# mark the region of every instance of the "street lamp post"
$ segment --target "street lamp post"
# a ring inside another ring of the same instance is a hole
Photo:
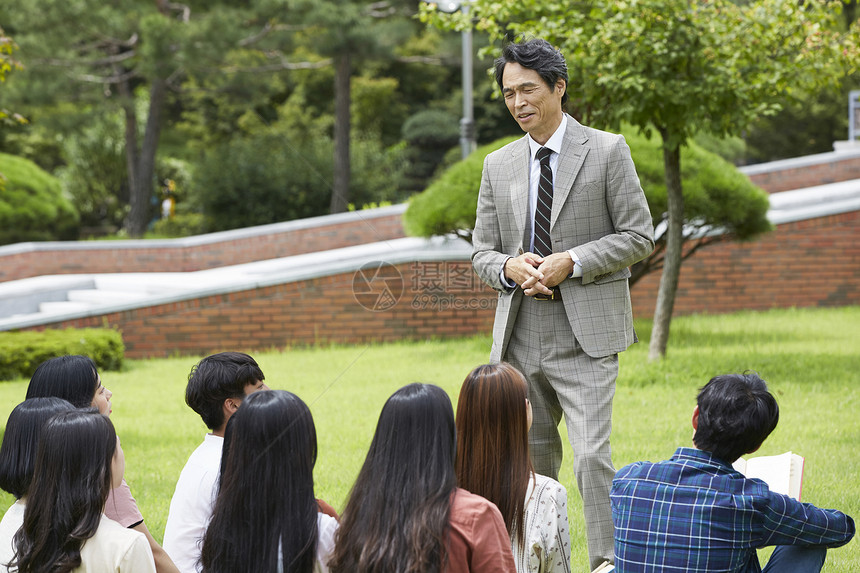
[[[473,108],[473,80],[472,33],[471,24],[462,33],[462,80],[463,102],[463,116],[460,122],[460,137],[461,155],[464,160],[476,147],[476,138]],[[468,21],[470,0],[444,0],[437,4],[438,9],[447,13],[453,13],[460,9]]]

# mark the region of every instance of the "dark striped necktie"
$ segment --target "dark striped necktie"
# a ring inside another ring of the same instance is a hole
[[[541,147],[537,152],[536,156],[540,163],[540,176],[538,188],[534,225],[534,253],[542,257],[552,254],[552,246],[550,234],[550,224],[552,209],[553,187],[553,179],[550,164],[550,157],[552,150],[546,147]]]

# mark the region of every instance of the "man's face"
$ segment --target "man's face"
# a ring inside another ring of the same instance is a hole
[[[516,63],[506,63],[502,77],[502,90],[508,109],[521,128],[540,144],[545,144],[559,126],[563,115],[561,99],[566,87],[565,81],[560,78],[552,89],[547,85],[536,71],[524,67]]]
[[[264,382],[259,380],[255,380],[254,382],[246,385],[244,391],[245,396],[248,396],[255,392],[265,390],[271,390]]]

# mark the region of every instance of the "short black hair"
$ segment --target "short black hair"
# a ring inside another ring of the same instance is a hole
[[[567,65],[562,54],[546,40],[536,38],[528,40],[510,43],[503,48],[501,56],[495,60],[494,76],[499,86],[503,90],[503,75],[506,64],[515,62],[525,68],[535,70],[550,89],[554,89],[558,79],[565,79],[565,90],[562,96],[561,103],[563,107],[569,99],[566,90],[568,82],[568,74]]]
[[[244,398],[246,385],[265,379],[262,370],[251,356],[238,352],[223,352],[206,357],[190,370],[186,392],[186,403],[199,415],[210,430],[216,430],[224,424],[223,403],[227,398]]]
[[[697,400],[699,411],[698,422],[694,437],[694,442],[697,448],[707,452],[727,463],[732,463],[743,455],[756,450],[776,427],[779,417],[779,409],[776,400],[768,390],[766,382],[754,373],[720,375],[713,378],[698,392]]]

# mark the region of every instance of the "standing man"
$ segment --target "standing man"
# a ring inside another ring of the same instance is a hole
[[[537,39],[507,45],[495,63],[495,76],[510,112],[527,135],[485,158],[474,235],[473,267],[482,280],[499,292],[490,360],[510,362],[527,376],[534,420],[529,437],[534,466],[538,473],[557,479],[563,455],[558,425],[564,413],[574,456],[574,471],[583,501],[592,570],[606,560],[613,561],[613,529],[609,492],[614,472],[610,452],[611,410],[618,367],[617,354],[636,341],[628,283],[629,266],[646,257],[654,248],[652,219],[624,137],[585,127],[564,112],[568,75],[564,57],[545,40]]]

